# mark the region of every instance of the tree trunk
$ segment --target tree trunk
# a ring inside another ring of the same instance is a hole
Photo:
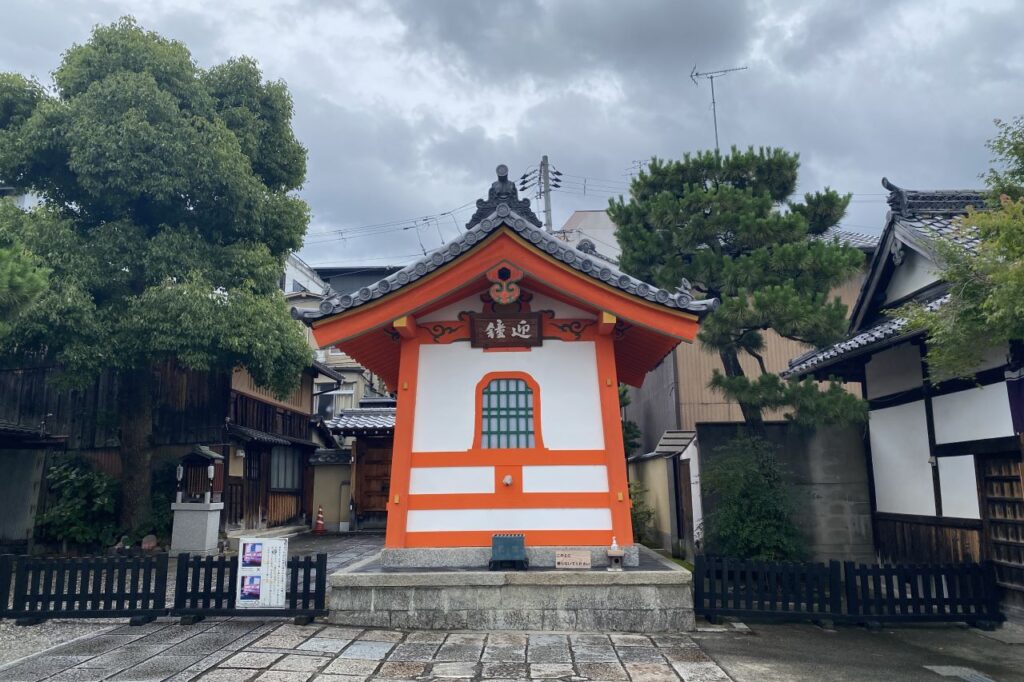
[[[738,401],[748,432],[752,435],[764,435],[764,426],[762,413],[760,407],[739,401]],[[744,377],[745,373],[739,361],[738,354],[734,348],[719,349],[719,355],[723,365],[726,377]]]
[[[150,519],[151,501],[151,470],[153,415],[153,394],[154,382],[152,368],[147,365],[143,367],[120,372],[118,390],[120,453],[122,468],[120,521],[125,530],[130,533],[140,530],[149,530],[141,528]]]

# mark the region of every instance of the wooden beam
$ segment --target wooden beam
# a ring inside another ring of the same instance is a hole
[[[598,321],[598,331],[599,335],[606,336],[611,334],[615,327],[618,318],[613,314],[606,311],[601,311]]]
[[[415,338],[417,326],[415,318],[410,315],[405,315],[394,320],[392,325],[402,338],[409,339]]]

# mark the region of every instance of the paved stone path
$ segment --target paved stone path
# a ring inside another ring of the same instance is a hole
[[[300,555],[314,555],[318,553],[328,553],[327,565],[330,574],[343,567],[377,553],[384,546],[384,533],[358,533],[317,536],[308,533],[289,539],[289,554],[293,556]]]
[[[338,627],[320,624],[304,626],[227,619],[211,620],[185,627],[168,620],[137,627],[121,626],[49,650],[0,670],[0,679],[12,682],[34,682],[41,680],[88,682],[102,680],[129,682],[204,680],[209,682],[276,681],[364,682],[368,680],[415,680],[420,681],[487,680],[503,682],[521,680],[627,680],[647,682],[728,682],[729,678],[687,635],[656,635],[553,633],[396,631]]]

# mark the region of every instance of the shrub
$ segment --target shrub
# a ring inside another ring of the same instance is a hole
[[[715,457],[705,466],[701,476],[703,490],[712,500],[711,509],[705,511],[703,526],[705,545],[709,553],[740,558],[763,560],[798,560],[806,554],[805,540],[792,520],[795,497],[783,477],[783,470],[777,459],[775,446],[763,439],[755,437],[740,437],[715,450]]]
[[[628,489],[631,503],[630,513],[632,525],[636,541],[644,544],[652,538],[652,527],[655,511],[647,505],[646,496],[648,490],[641,482],[634,481],[629,483]]]
[[[117,538],[116,503],[118,496],[118,483],[113,477],[96,470],[86,460],[75,458],[58,463],[50,469],[47,475],[48,495],[46,509],[38,520],[40,536],[46,540],[85,545],[112,545]]]

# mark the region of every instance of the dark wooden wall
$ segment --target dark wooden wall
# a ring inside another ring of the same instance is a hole
[[[0,369],[0,419],[27,428],[43,427],[49,435],[66,437],[66,450],[72,451],[108,450],[119,446],[117,416],[117,375],[111,371],[105,372],[85,388],[71,389],[60,386],[60,369],[51,365],[37,365],[11,369]],[[223,441],[223,422],[228,415],[231,374],[185,370],[168,361],[156,369],[157,397],[154,414],[154,445],[182,445]]]
[[[231,407],[229,415],[234,423],[243,426],[274,434],[278,434],[295,438],[310,439],[311,428],[309,415],[287,409],[263,402],[255,398],[233,391],[231,398]]]
[[[888,562],[939,563],[953,563],[973,562],[981,560],[982,534],[982,522],[963,519],[955,519],[888,514],[879,512],[875,514],[875,535],[876,547],[881,559]]]

